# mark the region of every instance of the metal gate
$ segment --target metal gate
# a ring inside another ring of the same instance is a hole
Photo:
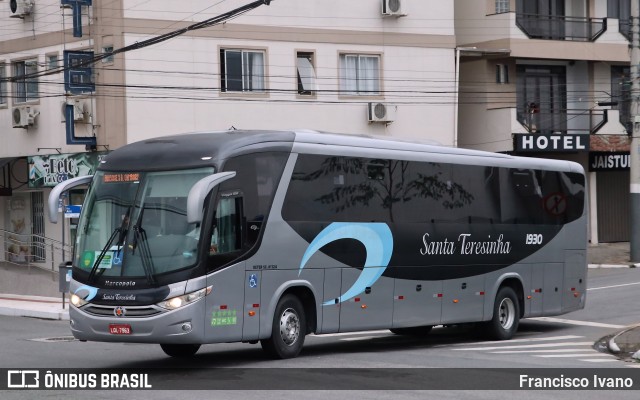
[[[31,254],[33,262],[42,262],[46,261],[46,252],[44,236],[44,207],[43,192],[32,192],[31,195],[32,230],[31,232],[32,236]]]
[[[610,171],[606,172],[598,172],[596,177],[597,193],[598,241],[603,243],[612,242],[625,242],[630,240],[630,195],[629,191],[630,183],[630,175],[629,171]]]

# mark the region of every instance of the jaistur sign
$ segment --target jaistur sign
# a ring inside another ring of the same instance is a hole
[[[630,170],[630,152],[593,152],[589,154],[589,171],[593,172],[598,171],[613,171]]]
[[[590,137],[586,134],[515,134],[515,147],[517,152],[584,152],[589,150]]]

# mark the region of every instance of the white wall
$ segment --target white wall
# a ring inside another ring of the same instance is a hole
[[[319,1],[283,0],[273,0],[269,6],[263,5],[232,22],[240,24],[261,25],[276,27],[294,27],[328,29],[363,30],[383,30],[387,32],[396,32],[441,35],[454,35],[453,1],[427,0],[402,0],[403,11],[408,16],[399,18],[382,18],[381,13],[382,0],[323,0]],[[171,0],[153,0],[152,4],[147,0],[127,0],[125,4],[124,18],[152,19],[172,21],[201,21],[250,3],[245,0],[231,0],[212,2],[208,0],[194,0],[187,2]]]
[[[239,128],[272,129],[305,128],[340,132],[377,134],[436,140],[445,144],[452,144],[453,116],[454,49],[429,49],[414,47],[376,46],[289,42],[268,42],[206,38],[180,37],[165,43],[126,54],[128,95],[127,100],[128,143],[152,137],[191,131]],[[219,46],[239,46],[266,50],[268,94],[262,95],[219,93]],[[384,98],[337,96],[339,51],[380,53],[382,58]],[[319,93],[315,99],[302,99],[296,95],[295,51],[299,49],[315,51]],[[367,103],[371,101],[381,101],[398,106],[396,121],[389,125],[368,123],[366,117]],[[188,89],[160,90],[130,87],[137,85],[153,87],[169,85]],[[126,35],[126,44],[133,43],[142,39],[139,35]]]
[[[60,31],[64,23],[67,30],[73,27],[72,9],[62,9],[60,6],[60,0],[34,0],[33,12],[23,19],[17,18],[11,18],[10,1],[0,1],[0,30],[1,40],[7,40],[44,35]],[[91,8],[83,7],[83,32],[86,34],[90,29],[90,20],[89,15],[93,15],[93,11]]]

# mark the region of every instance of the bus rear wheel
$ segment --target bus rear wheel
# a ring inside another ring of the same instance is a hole
[[[306,319],[303,306],[300,300],[295,295],[287,294],[280,299],[276,308],[272,325],[272,333],[270,338],[261,340],[262,347],[269,356],[280,359],[293,358],[297,356],[302,349],[304,343],[306,332]]]
[[[427,326],[410,327],[404,328],[394,328],[390,329],[391,332],[397,335],[420,336],[425,336],[431,332],[432,326],[427,325]]]
[[[520,313],[520,309],[518,299],[514,290],[510,287],[504,286],[497,292],[493,310],[493,316],[491,320],[486,322],[484,328],[484,332],[487,338],[495,340],[507,340],[512,338],[518,329]]]
[[[160,344],[163,351],[168,355],[172,357],[181,358],[185,358],[190,357],[196,354],[200,347],[200,345],[194,344]]]

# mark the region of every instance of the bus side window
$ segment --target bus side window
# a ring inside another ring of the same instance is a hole
[[[216,211],[214,227],[212,232],[210,248],[210,254],[222,254],[234,252],[242,249],[243,235],[243,216],[242,197],[226,197],[223,195],[219,200]]]

